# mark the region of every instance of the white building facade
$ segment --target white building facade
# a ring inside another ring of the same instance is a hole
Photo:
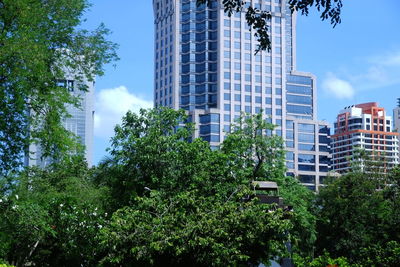
[[[337,117],[337,120],[334,125],[335,130],[332,136],[332,170],[339,173],[345,173],[351,170],[351,161],[359,159],[353,159],[356,150],[361,149],[365,151],[372,159],[379,156],[379,160],[383,165],[385,172],[399,164],[399,141],[397,132],[393,132],[391,116],[387,116],[384,108],[378,107],[378,103],[372,102],[350,106],[340,111]]]
[[[244,112],[253,114],[262,112],[266,120],[278,126],[273,132],[283,137],[286,142],[288,174],[299,177],[300,181],[313,190],[317,190],[329,171],[330,157],[329,148],[330,132],[328,123],[317,121],[317,103],[316,80],[312,74],[296,71],[296,22],[285,0],[252,0],[245,3],[261,10],[270,11],[273,16],[269,23],[272,46],[271,52],[263,51],[255,54],[258,42],[248,28],[245,17],[245,12],[235,13],[230,17],[225,12],[220,1],[211,1],[210,5],[197,7],[196,0],[153,0],[155,31],[155,82],[154,101],[155,105],[187,110],[197,129],[195,136],[208,141],[215,148],[222,142],[232,123]]]

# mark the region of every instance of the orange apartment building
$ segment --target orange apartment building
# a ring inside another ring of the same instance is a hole
[[[332,170],[338,173],[346,173],[351,167],[351,159],[356,149],[362,149],[371,155],[372,160],[378,155],[385,169],[390,169],[399,163],[399,133],[393,131],[392,118],[386,115],[386,111],[375,102],[370,102],[347,107],[340,111],[334,124],[334,133],[332,136]]]

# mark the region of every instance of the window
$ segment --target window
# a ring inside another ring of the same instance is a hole
[[[308,106],[303,106],[291,105],[287,105],[287,112],[290,113],[301,114],[308,115],[312,115],[312,108]]]
[[[315,165],[305,165],[299,164],[298,166],[298,170],[303,171],[315,171]]]
[[[225,40],[224,43],[224,47],[226,48],[230,48],[231,44],[229,40]]]
[[[299,175],[299,181],[302,183],[315,183],[315,175]]]
[[[312,103],[312,98],[309,96],[305,96],[293,95],[287,94],[287,102],[290,103],[298,104],[311,105]]]
[[[224,58],[229,59],[230,57],[230,53],[231,55],[230,51],[224,51]],[[200,61],[200,60],[198,60],[196,57],[196,61],[199,61]],[[204,59],[202,60],[201,61],[204,61]]]
[[[241,70],[241,64],[237,62],[235,62],[234,65],[234,69],[237,70]]]
[[[224,114],[224,121],[226,122],[230,122],[231,120],[231,116],[228,114]]]
[[[294,148],[294,142],[292,141],[286,141],[286,147],[289,148]]]
[[[240,60],[241,58],[241,53],[239,52],[234,52],[234,58]]]
[[[299,150],[306,151],[315,151],[315,146],[312,144],[301,144],[300,142],[299,146],[298,144]]]
[[[286,139],[289,140],[294,140],[294,132],[292,131],[287,130],[286,133]]]
[[[299,142],[310,143],[314,143],[315,141],[315,136],[312,134],[306,134],[300,133],[299,132],[298,137]]]
[[[286,160],[290,160],[293,161],[294,159],[294,153],[292,152],[286,152]]]
[[[313,124],[309,124],[299,123],[298,126],[298,131],[300,132],[313,133],[315,132],[315,128]]]

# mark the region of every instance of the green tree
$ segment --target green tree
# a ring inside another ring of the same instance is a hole
[[[280,194],[283,198],[286,205],[292,206],[293,210],[291,220],[293,226],[291,239],[294,251],[303,255],[311,255],[313,251],[316,234],[315,226],[316,222],[312,204],[315,197],[313,193],[302,185],[295,178],[286,176],[285,155],[283,139],[276,135],[271,135],[274,125],[268,123],[263,119],[261,114],[250,116],[243,115],[232,128],[232,132],[221,145],[221,150],[228,158],[232,165],[231,170],[239,176],[243,177],[248,182],[258,180],[276,181],[280,189]]]
[[[100,189],[94,188],[91,182],[91,171],[87,169],[86,164],[81,157],[73,157],[68,160],[63,161],[47,170],[33,168],[25,171],[11,180],[8,184],[3,184],[3,188],[8,188],[0,194],[0,257],[17,266],[24,266],[28,263],[40,266],[75,266],[92,264],[97,257],[96,252],[97,242],[96,237],[99,230],[104,224],[105,216],[102,207],[101,197],[105,193]]]
[[[206,4],[211,5],[212,2],[222,2],[225,12],[230,16],[234,13],[244,11],[247,24],[254,32],[254,36],[259,43],[258,47],[255,52],[262,50],[266,50],[270,51],[271,47],[271,42],[269,34],[269,27],[267,23],[271,18],[271,12],[269,11],[260,10],[250,5],[246,5],[245,0],[197,0],[198,5]],[[292,12],[296,11],[301,12],[302,15],[309,15],[309,8],[315,7],[321,13],[319,17],[323,20],[330,20],[330,22],[334,27],[341,22],[340,14],[342,6],[342,0],[289,0],[288,2]]]
[[[258,204],[256,200],[244,203],[241,198],[249,193],[247,189],[237,190],[235,195],[229,199],[220,199],[213,196],[200,196],[196,190],[177,192],[174,196],[167,198],[160,192],[151,192],[149,197],[137,198],[134,207],[125,207],[114,213],[109,225],[101,231],[103,238],[103,244],[108,254],[101,263],[105,266],[137,265],[154,266],[217,266],[255,264],[262,262],[266,262],[275,257],[285,255],[285,248],[284,244],[286,240],[285,232],[290,229],[290,222],[284,218],[283,210],[275,210],[268,205]]]
[[[75,149],[73,140],[68,132],[61,126],[62,118],[68,115],[66,109],[66,104],[77,105],[78,99],[71,96],[67,89],[58,84],[59,80],[65,79],[66,74],[72,75],[79,85],[81,90],[86,90],[83,83],[85,79],[92,81],[96,75],[103,75],[103,65],[117,59],[115,51],[116,45],[106,40],[109,31],[102,25],[92,32],[78,29],[84,12],[89,8],[88,0],[0,0],[0,174],[4,175],[20,166],[22,156],[30,142],[40,142],[45,156],[52,155],[58,158],[65,154],[70,148]]]
[[[285,255],[285,242],[291,240],[298,252],[300,247],[299,240],[306,239],[305,243],[312,243],[313,223],[314,219],[308,209],[307,197],[309,192],[291,177],[285,178],[283,142],[279,136],[265,134],[274,127],[264,121],[260,115],[244,117],[233,127],[233,131],[217,150],[211,150],[208,143],[200,139],[190,140],[194,125],[185,122],[187,118],[184,111],[176,111],[166,108],[148,110],[141,110],[138,115],[129,112],[123,119],[122,125],[116,127],[116,134],[112,141],[111,156],[98,168],[95,179],[97,184],[109,186],[111,205],[115,211],[109,225],[102,229],[102,246],[106,255],[102,264],[123,264],[127,262],[156,265],[162,260],[165,264],[180,265],[191,263],[198,266],[268,262],[272,257]],[[258,203],[251,188],[251,182],[256,180],[275,180],[281,185],[283,194],[292,195],[288,200],[289,204],[295,206],[294,212],[286,213],[276,207]]]
[[[300,267],[325,267],[329,266],[344,267],[349,267],[353,266],[356,267],[356,265],[351,265],[345,257],[333,258],[330,257],[329,253],[325,251],[322,255],[318,257],[313,259],[309,257],[304,258],[297,255],[294,256],[294,262],[295,266]],[[367,265],[370,266],[372,265]]]
[[[399,265],[400,261],[400,243],[396,241],[391,241],[381,244],[371,244],[369,247],[361,249],[360,257],[361,261],[361,266],[376,266],[395,267]]]
[[[317,247],[317,252],[320,253],[325,249],[332,255],[336,257],[345,256],[354,263],[362,263],[365,258],[362,251],[372,246],[384,247],[389,242],[394,241],[399,242],[399,202],[398,198],[399,192],[399,171],[395,170],[383,179],[377,179],[378,175],[372,175],[368,172],[360,172],[349,173],[335,180],[326,187],[321,190],[317,198],[317,216],[318,220],[317,227],[318,234]]]

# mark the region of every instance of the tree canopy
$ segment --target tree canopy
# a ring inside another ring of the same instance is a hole
[[[30,142],[37,142],[41,144],[45,156],[52,155],[58,158],[64,154],[74,143],[69,132],[62,127],[62,119],[67,115],[66,104],[76,105],[79,101],[69,93],[67,89],[59,85],[58,81],[65,79],[67,74],[72,77],[80,86],[80,90],[86,90],[84,80],[93,81],[96,75],[103,75],[103,65],[118,59],[115,52],[117,46],[106,39],[109,32],[102,24],[92,32],[78,28],[82,20],[83,13],[89,8],[88,0],[0,0],[0,174],[4,175],[20,166],[23,154]]]
[[[310,255],[310,246],[315,240],[314,219],[309,208],[312,193],[302,186],[293,177],[285,177],[283,142],[280,137],[266,134],[273,126],[265,122],[260,115],[241,118],[219,150],[212,150],[208,142],[198,139],[190,140],[194,125],[187,122],[186,112],[161,108],[148,110],[141,110],[139,114],[127,113],[121,125],[116,127],[110,150],[110,157],[93,170],[88,170],[81,157],[71,157],[44,170],[34,168],[3,181],[0,199],[0,257],[19,266],[28,262],[43,266],[93,265],[116,266],[133,264],[158,265],[162,263],[176,266],[191,265],[200,266],[236,264],[254,264],[288,256],[287,243],[291,242],[296,253]],[[286,204],[294,206],[294,211],[286,211],[276,205],[260,204],[250,183],[255,180],[275,180],[281,188],[282,195],[288,195]]]
[[[317,252],[322,253],[325,249],[332,255],[337,257],[342,256],[346,257],[353,263],[360,263],[366,266],[396,266],[400,262],[399,253],[400,232],[399,225],[400,220],[399,197],[399,170],[395,169],[383,178],[380,172],[380,180],[377,174],[372,175],[368,172],[360,171],[351,172],[336,179],[326,187],[321,190],[317,197],[316,207],[318,239],[316,244]],[[381,255],[388,255],[385,260]],[[382,264],[386,259],[386,264]]]
[[[46,169],[29,168],[25,171],[0,180],[0,259],[19,266],[30,264],[45,266],[97,265],[104,266],[138,265],[209,266],[242,265],[267,263],[272,259],[278,260],[290,256],[287,247],[290,242],[292,256],[297,266],[325,266],[329,264],[341,266],[398,266],[400,253],[399,170],[395,169],[381,179],[359,168],[327,184],[317,195],[303,186],[294,178],[285,176],[283,141],[281,137],[266,134],[274,127],[257,115],[247,115],[240,118],[217,150],[212,150],[208,142],[190,137],[195,125],[188,123],[185,112],[162,108],[141,110],[139,114],[127,113],[120,125],[116,127],[110,150],[110,156],[97,167],[88,170],[82,156],[68,157]],[[279,194],[292,209],[283,209],[279,206],[260,203],[251,182],[261,180],[275,181],[279,186]]]

